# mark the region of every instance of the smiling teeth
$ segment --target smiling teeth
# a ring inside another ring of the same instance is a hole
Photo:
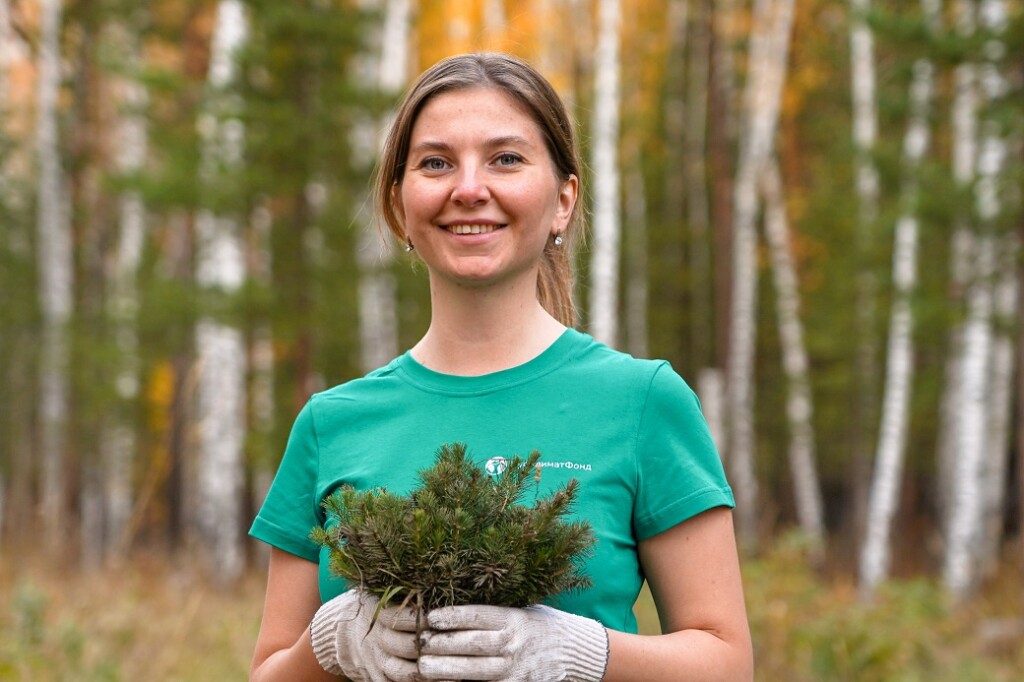
[[[478,224],[476,225],[453,225],[448,227],[449,230],[455,234],[459,235],[488,233],[493,231],[498,227],[495,225],[488,225]]]

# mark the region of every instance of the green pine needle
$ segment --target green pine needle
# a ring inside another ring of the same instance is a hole
[[[420,487],[404,498],[382,489],[359,491],[345,485],[322,502],[331,522],[310,532],[313,540],[329,549],[330,571],[380,598],[382,604],[405,604],[421,610],[459,604],[485,604],[520,607],[536,603],[563,591],[586,589],[592,583],[582,570],[583,560],[591,555],[595,539],[587,522],[563,520],[577,497],[578,483],[575,479],[528,507],[523,501],[529,488],[540,480],[539,453],[533,452],[528,458],[512,457],[503,473],[493,478],[466,457],[466,444],[456,443],[440,447],[433,468],[419,472]]]

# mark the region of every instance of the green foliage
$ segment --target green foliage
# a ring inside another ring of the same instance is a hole
[[[12,561],[8,553],[0,564],[0,680],[32,680],[36,682],[100,682],[141,679],[157,682],[175,680],[198,682],[245,679],[259,622],[264,578],[250,580],[239,590],[218,589],[191,579],[183,583],[163,561],[158,566],[139,559],[129,565],[92,572],[38,564],[30,548]]]
[[[477,603],[524,607],[564,590],[584,589],[591,584],[580,568],[595,540],[587,522],[562,520],[576,498],[578,482],[574,480],[528,507],[522,501],[532,483],[539,478],[538,453],[510,459],[506,470],[493,478],[467,458],[465,444],[443,445],[437,452],[435,466],[419,473],[421,486],[405,498],[380,489],[359,492],[347,485],[323,501],[329,517],[326,527],[313,529],[312,538],[330,548],[331,571],[379,596],[384,603],[404,601],[426,610],[442,606]]]
[[[265,575],[249,574],[236,589],[215,588],[195,578],[192,561],[171,561],[157,556],[94,572],[37,562],[32,548],[0,555],[0,680],[99,682],[113,680],[216,682],[246,678],[258,627],[265,589]],[[1024,646],[1019,637],[992,642],[985,623],[1020,620],[1023,594],[1016,562],[1009,556],[1002,572],[969,607],[955,611],[947,607],[938,584],[926,580],[894,581],[885,587],[871,606],[858,602],[854,587],[841,580],[824,578],[807,569],[804,543],[784,536],[764,558],[743,563],[745,589],[755,649],[757,682],[1017,682],[1024,667]],[[659,634],[658,619],[650,593],[646,589],[635,607],[642,634]]]
[[[749,615],[755,646],[758,680],[862,682],[991,681],[1016,679],[1015,672],[1024,660],[1024,646],[995,655],[985,649],[980,626],[992,614],[953,609],[940,585],[932,579],[894,580],[884,586],[870,604],[859,599],[855,587],[842,581],[832,584],[807,568],[806,544],[796,535],[780,538],[769,556],[744,564],[744,578]],[[1020,601],[1014,595],[1009,602]]]

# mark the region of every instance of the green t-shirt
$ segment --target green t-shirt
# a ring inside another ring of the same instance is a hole
[[[313,396],[297,416],[280,468],[249,534],[285,551],[320,564],[320,595],[324,602],[348,588],[344,581],[329,574],[326,552],[308,538],[311,528],[326,521],[320,502],[343,483],[362,490],[382,486],[397,494],[408,494],[417,483],[416,473],[431,466],[442,443],[466,442],[470,458],[482,465],[491,459],[541,452],[541,495],[575,477],[581,482],[573,516],[588,520],[598,541],[584,568],[595,584],[588,590],[555,596],[549,603],[556,608],[591,617],[616,630],[636,632],[632,608],[643,582],[636,544],[714,506],[734,506],[733,497],[694,393],[665,361],[636,360],[570,328],[541,355],[523,365],[484,376],[466,377],[440,374],[422,366],[407,353],[372,373]]]

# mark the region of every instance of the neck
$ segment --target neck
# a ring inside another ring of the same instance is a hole
[[[535,281],[529,291],[515,288],[487,287],[476,289],[431,282],[431,323],[427,332],[411,351],[414,358],[426,367],[442,373],[465,376],[477,376],[507,369],[527,362],[542,353],[561,335],[566,328],[545,311],[536,298]]]

